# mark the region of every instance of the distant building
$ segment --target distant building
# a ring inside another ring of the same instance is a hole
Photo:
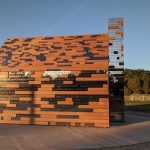
[[[121,121],[124,119],[123,103],[123,47],[122,43],[123,37],[123,19],[109,19],[109,34],[75,35],[67,36],[45,37],[15,38],[7,39],[7,40],[0,49],[0,123],[31,124],[56,125],[81,126],[109,127],[110,120]]]

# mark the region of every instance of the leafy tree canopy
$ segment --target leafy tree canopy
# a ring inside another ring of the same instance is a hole
[[[125,82],[124,80],[125,84],[124,85],[125,95],[136,94],[150,94],[150,71],[138,69],[137,70],[129,69],[125,69],[124,74],[124,78]]]

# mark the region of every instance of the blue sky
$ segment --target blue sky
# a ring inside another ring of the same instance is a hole
[[[13,37],[36,36],[46,36],[76,34],[108,33],[107,32],[108,17],[124,17],[125,23],[124,29],[125,33],[124,46],[125,44],[125,68],[137,69],[137,68],[150,70],[150,31],[150,0],[0,0],[0,46],[4,42],[6,38]]]

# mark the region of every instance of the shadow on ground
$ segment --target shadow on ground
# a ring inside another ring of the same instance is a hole
[[[125,121],[123,122],[111,122],[111,124],[109,125],[114,126],[122,126],[129,125],[137,123],[142,123],[143,122],[150,121],[150,113],[135,112],[133,111],[126,111],[125,114]],[[150,110],[150,105],[149,108]]]
[[[86,149],[89,150],[150,150],[150,142],[143,142],[143,143],[128,145],[124,146],[112,147],[107,147],[92,149]]]
[[[136,105],[130,104],[132,105],[125,106],[126,111],[131,111],[138,112],[149,113],[150,115],[150,104],[142,104]]]

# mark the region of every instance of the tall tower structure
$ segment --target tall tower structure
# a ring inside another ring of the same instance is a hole
[[[123,43],[124,35],[123,26],[124,22],[123,18],[110,18],[108,21],[108,33],[110,38],[109,43],[109,70],[110,82],[109,80],[110,88],[110,120],[113,121],[123,121],[124,119],[124,73],[123,75],[124,67],[124,48]]]

